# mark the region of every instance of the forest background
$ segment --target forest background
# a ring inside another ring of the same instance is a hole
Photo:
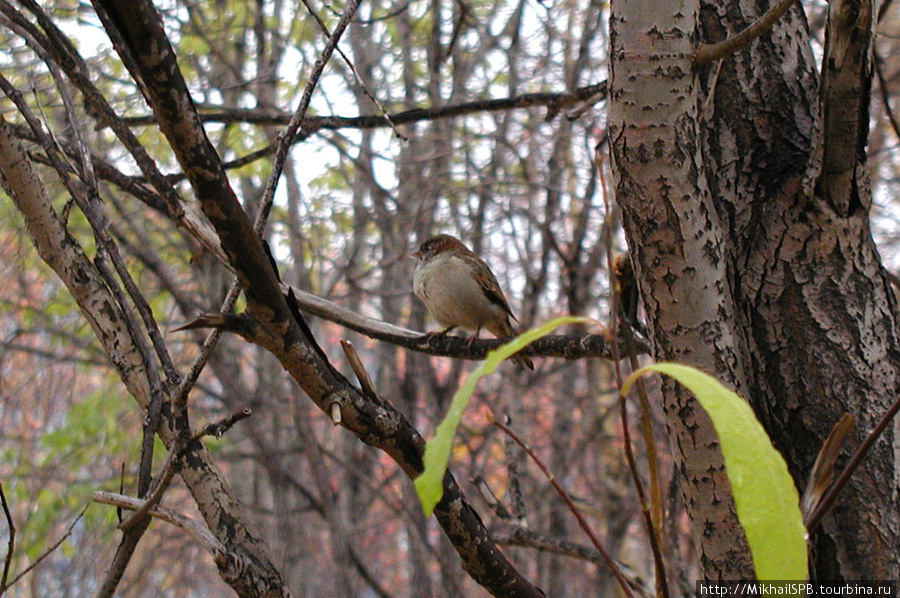
[[[797,433],[805,450],[784,450],[792,420],[764,407],[772,392],[743,369],[774,372],[777,353],[742,339],[732,355],[697,356],[674,343],[653,276],[655,233],[642,221],[627,154],[627,84],[610,84],[610,48],[630,32],[602,0],[374,2],[314,5],[284,0],[133,3],[0,2],[4,147],[23,149],[41,190],[30,212],[20,197],[0,196],[0,449],[0,477],[10,520],[16,532],[7,581],[27,571],[7,592],[9,596],[209,596],[213,595],[382,596],[532,595],[536,586],[552,597],[609,595],[617,583],[545,476],[491,420],[505,418],[567,490],[640,593],[660,592],[648,528],[661,532],[670,595],[688,595],[697,577],[729,577],[725,556],[696,549],[696,497],[683,487],[693,472],[674,424],[673,388],[647,381],[663,511],[647,527],[625,454],[613,351],[693,362],[750,397],[798,480],[804,480],[824,436],[845,409],[859,419],[848,445],[855,448],[884,410],[887,393],[871,399],[872,413],[836,404],[815,433]],[[455,491],[468,502],[460,524],[447,509],[426,520],[408,478],[417,469],[420,435],[428,437],[466,374],[490,344],[418,337],[435,326],[412,295],[413,249],[436,231],[456,234],[493,266],[523,329],[563,314],[588,315],[612,329],[620,327],[609,264],[631,246],[649,330],[637,329],[638,348],[614,347],[607,333],[575,327],[533,349],[538,371],[528,374],[507,363],[481,383],[457,436],[451,463]],[[827,80],[829,4],[812,0],[792,6],[773,31],[696,71],[696,124],[706,132],[700,197],[744,184],[747,172],[713,149],[723,121],[741,128],[776,206],[800,178],[790,157],[803,153],[802,170],[815,161],[813,134],[796,136],[761,96],[758,113],[741,108],[742,83],[774,72],[801,89],[790,121],[811,132]],[[858,323],[825,331],[850,355],[878,336],[892,347],[870,367],[898,370],[892,282],[896,281],[900,168],[900,8],[889,0],[868,6],[870,39],[860,50],[864,117],[844,138],[865,174],[854,174],[853,255],[877,244],[871,286],[882,291],[871,303],[892,314],[873,323],[841,302],[841,281],[819,288]],[[880,522],[882,546],[852,554],[841,545],[842,514],[827,520],[813,560],[822,575],[897,577],[897,509]],[[293,288],[306,325],[286,324],[282,341],[249,319],[209,320],[190,330],[175,330],[234,302],[257,322],[285,322],[263,255],[226,207],[229,190],[269,244],[282,281]],[[695,3],[693,46],[721,40],[753,22],[768,6]],[[158,490],[162,506],[194,520],[189,526],[135,517],[124,534],[116,528],[131,512],[95,501],[97,491],[143,498]],[[896,434],[888,433],[861,477],[886,491],[885,503],[872,498],[872,512],[897,504]],[[341,374],[359,386],[341,340],[352,342],[378,396],[358,410]],[[712,306],[714,316],[762,331],[747,297],[732,291],[736,314]],[[821,356],[801,314],[782,350]],[[455,523],[482,534],[509,557],[475,551],[453,531]],[[834,365],[833,374],[808,373],[799,362],[788,364],[814,388],[846,377],[853,363]],[[634,403],[629,404],[637,470],[646,482],[649,467]],[[758,265],[747,250],[734,260],[745,267],[719,277],[735,286]],[[818,400],[785,384],[789,412]],[[176,71],[161,42],[143,52],[138,45],[161,33],[175,49]],[[622,49],[619,71],[648,61]],[[777,44],[803,46],[799,60]],[[701,450],[695,467],[716,468]],[[834,384],[828,396],[852,393]]]

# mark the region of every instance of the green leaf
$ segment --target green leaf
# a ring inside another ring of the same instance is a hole
[[[443,494],[443,486],[442,482],[447,466],[452,446],[452,442],[466,406],[480,379],[496,370],[501,362],[532,342],[548,334],[560,326],[568,324],[595,322],[590,318],[568,316],[557,318],[523,333],[511,341],[488,353],[485,360],[469,375],[454,395],[448,412],[437,427],[433,438],[427,442],[424,457],[424,470],[413,482],[426,516],[430,516]]]
[[[640,376],[652,370],[672,377],[689,390],[709,414],[718,436],[729,481],[731,485],[739,521],[744,530],[751,552],[757,580],[805,580],[807,576],[807,557],[806,532],[799,506],[799,497],[785,462],[756,418],[749,404],[709,375],[689,366],[671,363],[657,363],[633,372],[623,386],[622,393],[627,394],[631,384]]]

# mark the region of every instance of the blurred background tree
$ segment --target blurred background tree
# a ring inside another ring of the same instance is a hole
[[[606,96],[609,5],[601,2],[363,2],[313,92],[310,109],[285,165],[265,233],[285,283],[366,316],[417,331],[435,329],[411,294],[412,250],[433,232],[454,233],[492,265],[523,328],[568,313],[610,320],[609,251],[626,251],[619,212],[608,187]],[[137,84],[115,51],[93,7],[76,2],[0,2],[5,121],[30,152],[66,230],[96,264],[119,252],[142,299],[124,292],[123,313],[144,300],[151,309],[174,370],[183,376],[202,350],[206,332],[172,330],[223,305],[234,277],[190,229],[201,218],[193,193]],[[480,596],[488,593],[463,572],[458,554],[434,521],[423,518],[410,483],[392,460],[333,425],[268,352],[227,333],[221,337],[188,400],[195,429],[248,408],[254,411],[220,438],[203,440],[246,513],[246,526],[264,543],[271,563],[294,596]],[[114,509],[93,503],[78,520],[95,489],[138,495],[145,404],[136,406],[71,296],[34,251],[20,211],[3,195],[0,239],[3,273],[0,372],[0,476],[18,532],[12,572],[23,570],[72,528],[64,543],[8,592],[14,596],[86,596],[100,592],[120,542]],[[452,471],[498,542],[524,576],[553,597],[603,595],[614,587],[611,578],[543,477],[487,420],[506,415],[585,509],[608,550],[652,588],[653,561],[624,458],[612,366],[608,360],[539,358],[533,375],[507,366],[481,385],[453,454]],[[252,219],[260,211],[278,137],[298,105],[320,53],[346,5],[219,1],[156,3],[197,110],[242,205]],[[472,362],[433,356],[372,339],[325,319],[308,317],[313,333],[335,367],[350,373],[338,340],[349,339],[357,347],[378,391],[425,435],[440,417]],[[209,554],[181,530],[155,520],[138,544],[116,592],[124,597],[214,595],[229,591]],[[888,0],[880,14],[872,137],[875,229],[888,265],[897,264],[894,254],[898,121],[891,111],[898,83],[897,6]],[[688,594],[699,572],[659,410],[654,412],[667,506],[664,526],[673,595]],[[91,154],[106,240],[61,180],[86,188],[81,146]],[[201,521],[188,489],[177,477],[161,503]],[[814,54],[824,47],[825,4],[805,3]],[[113,129],[127,127],[161,173],[155,180],[123,135]],[[25,111],[42,122],[52,142],[49,150],[26,124]],[[99,113],[87,85],[104,98],[115,116]],[[166,202],[179,195],[189,216],[178,219]],[[163,363],[156,364],[165,389],[177,386]],[[154,345],[147,322],[135,335]],[[157,442],[154,472],[166,454]],[[63,36],[75,46],[80,59],[64,48]],[[64,161],[47,164],[53,151]]]

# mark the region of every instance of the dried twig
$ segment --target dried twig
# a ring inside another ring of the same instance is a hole
[[[213,535],[209,530],[194,520],[165,507],[156,506],[148,510],[148,514],[178,527],[185,531],[214,556],[225,553],[226,549]],[[131,510],[137,510],[142,508],[146,502],[144,500],[109,492],[98,491],[93,494],[94,502],[115,506]]]
[[[351,367],[356,375],[362,390],[365,395],[370,398],[376,398],[377,394],[374,385],[359,356],[352,343],[342,339],[340,342],[346,356]]]
[[[838,477],[831,488],[822,499],[806,521],[807,530],[811,533],[816,529],[825,513],[830,509],[840,492],[847,483],[851,475],[856,471],[873,444],[881,435],[900,409],[900,397],[892,405],[856,451],[848,464]]]
[[[514,440],[529,456],[532,460],[542,471],[551,485],[556,491],[568,507],[575,517],[583,531],[587,534],[594,546],[600,554],[604,562],[619,584],[624,594],[629,598],[635,597],[627,581],[620,570],[617,563],[605,549],[599,541],[589,524],[566,491],[562,488],[537,454],[514,432],[504,424],[496,420],[492,423]]]

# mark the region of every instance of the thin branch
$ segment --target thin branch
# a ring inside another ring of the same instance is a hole
[[[363,92],[372,102],[377,107],[385,121],[394,131],[397,137],[404,140],[407,140],[396,128],[383,104],[374,96],[361,76],[353,63],[336,43],[335,48],[350,70]],[[333,36],[322,19],[309,3],[308,0],[301,0],[309,13],[317,23],[322,31],[330,40]]]
[[[14,523],[3,488],[2,481],[0,481],[0,502],[2,502],[2,507],[8,526],[8,534],[7,553],[5,557],[3,571],[0,577],[0,596],[2,596],[8,586],[7,583],[11,566],[13,552],[15,545],[15,535],[16,531]]]
[[[66,532],[51,546],[42,554],[35,559],[32,563],[17,575],[6,585],[0,588],[0,596],[7,589],[12,586],[34,569],[57,549],[72,533],[75,527],[82,518],[87,509],[86,505],[76,518],[72,522]]]
[[[605,565],[602,555],[594,548],[562,539],[550,537],[520,525],[511,525],[508,530],[503,530],[495,533],[498,543],[513,546],[532,548],[545,552],[582,560],[601,566]],[[648,598],[654,594],[646,582],[638,573],[622,562],[616,560],[617,565],[633,590]]]
[[[890,101],[890,95],[886,78],[883,71],[884,62],[881,56],[876,50],[874,56],[874,63],[876,75],[879,82],[879,86],[885,111],[892,128],[896,137],[900,140],[900,121],[892,108]]]
[[[370,398],[377,397],[377,393],[374,385],[358,353],[353,345],[350,341],[342,340],[340,342],[345,354],[352,369],[356,375],[363,393]]]
[[[262,196],[261,205],[254,224],[257,234],[261,235],[265,229],[268,216],[274,201],[275,191],[283,170],[288,153],[303,122],[309,107],[313,93],[328,62],[343,34],[359,7],[359,0],[349,0],[339,21],[321,54],[310,73],[299,104],[285,129],[278,135],[272,169]]]
[[[572,512],[582,529],[587,535],[609,569],[619,584],[624,594],[629,598],[635,598],[627,581],[620,570],[617,563],[604,548],[588,523],[565,490],[559,484],[540,458],[519,436],[504,424],[495,420],[493,424],[514,440],[529,456],[545,475],[548,481]]]
[[[755,22],[736,35],[718,43],[702,45],[695,50],[694,61],[696,65],[702,65],[729,56],[738,51],[769,30],[787,11],[797,0],[780,0]]]
[[[90,114],[99,124],[110,127],[135,160],[145,177],[159,193],[162,198],[168,214],[175,220],[181,222],[186,213],[182,206],[182,200],[168,179],[160,172],[155,162],[149,155],[137,138],[109,104],[104,95],[90,80],[90,69],[69,39],[52,21],[34,0],[23,0],[23,5],[31,11],[47,36],[43,38],[31,22],[5,2],[0,3],[0,7],[11,19],[15,19],[20,26],[29,28],[37,35],[42,47],[51,53],[55,62],[61,66],[71,81],[83,94]]]
[[[529,93],[503,98],[478,100],[445,106],[436,106],[425,108],[415,108],[388,115],[391,123],[399,125],[464,116],[477,113],[505,111],[538,107],[547,107],[550,114],[555,114],[564,109],[579,107],[585,102],[599,102],[607,97],[607,80],[595,84],[582,87],[570,92],[543,92]],[[292,142],[302,141],[321,130],[356,129],[374,129],[388,126],[383,115],[365,115],[352,117],[336,116],[306,117],[302,119],[298,135]],[[200,117],[203,122],[214,122],[226,124],[287,125],[291,119],[289,114],[268,112],[255,109],[227,109],[218,107],[201,110]],[[156,123],[154,115],[123,118],[128,124],[149,126]],[[256,155],[256,159],[273,153],[275,148],[270,146]]]
[[[198,441],[206,436],[213,436],[220,439],[228,430],[239,422],[251,416],[253,412],[251,408],[244,408],[217,421],[207,424],[192,436],[191,441],[193,442]]]
[[[847,483],[852,474],[856,471],[873,444],[881,435],[900,409],[900,397],[891,406],[857,450],[848,464],[838,477],[831,488],[818,505],[806,522],[808,532],[812,533],[818,526],[823,516],[832,506],[838,495]]]
[[[216,539],[210,531],[197,522],[166,507],[157,506],[150,509],[148,513],[153,517],[160,519],[178,527],[187,533],[193,538],[205,549],[215,557],[227,553],[226,547]],[[98,491],[93,493],[94,502],[132,510],[142,509],[147,501],[111,492]]]

